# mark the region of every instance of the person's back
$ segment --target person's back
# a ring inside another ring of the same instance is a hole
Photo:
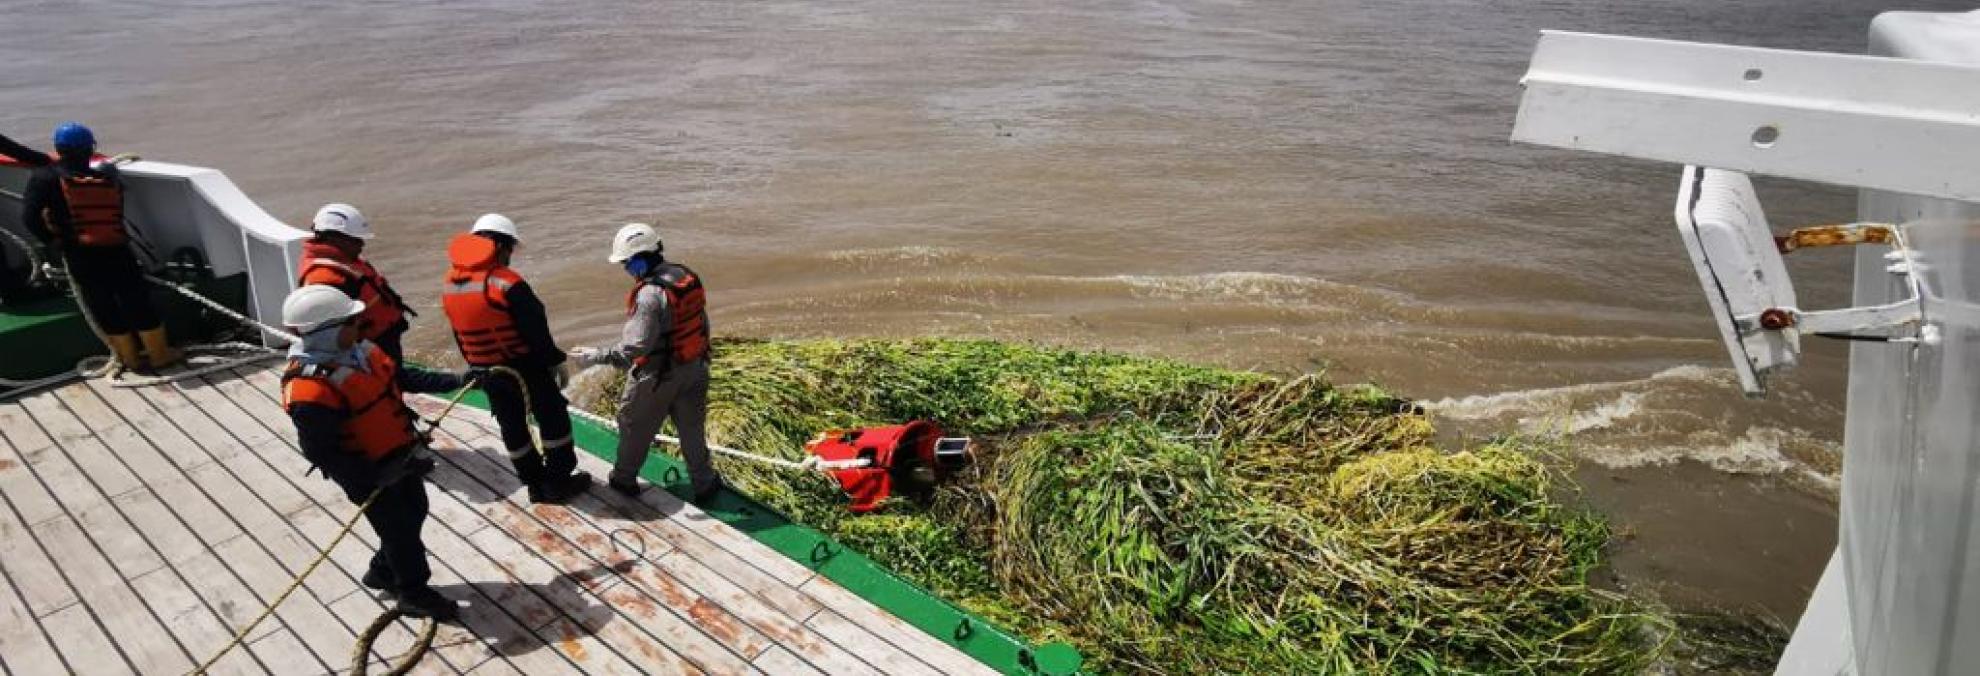
[[[479,218],[471,232],[458,235],[448,245],[450,268],[442,280],[442,304],[463,359],[473,368],[485,369],[481,387],[487,394],[507,450],[532,502],[561,502],[590,486],[590,475],[575,471],[576,460],[568,409],[555,374],[566,358],[551,336],[545,308],[523,277],[508,266],[518,242],[515,223],[496,213]],[[535,416],[542,437],[540,449],[529,431],[528,417]]]
[[[88,128],[74,122],[58,127],[54,139],[59,160],[53,165],[35,169],[23,193],[23,225],[38,238],[57,249],[89,319],[123,366],[160,368],[177,362],[181,355],[171,347],[151,300],[143,268],[129,248],[131,240],[124,208],[124,187],[114,164],[94,164],[95,138]]]

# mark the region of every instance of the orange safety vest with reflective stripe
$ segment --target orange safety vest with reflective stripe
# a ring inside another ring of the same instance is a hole
[[[303,244],[298,285],[323,284],[345,289],[355,286],[358,294],[354,299],[365,303],[366,307],[359,317],[363,324],[362,337],[369,339],[383,335],[403,322],[406,311],[401,300],[378,271],[361,258],[348,257],[343,251],[328,243],[309,241]]]
[[[648,278],[667,292],[673,322],[666,335],[669,342],[667,353],[671,365],[692,363],[707,358],[710,330],[705,310],[705,295],[701,278],[684,265],[668,263]],[[636,310],[638,293],[649,284],[648,279],[641,279],[627,296],[627,314],[629,318]],[[650,359],[648,354],[635,359],[635,364],[642,366]]]
[[[84,246],[103,247],[122,246],[128,243],[129,237],[124,225],[123,191],[120,185],[108,176],[72,175],[63,170],[58,182],[69,211],[69,226],[74,235],[76,242]]]
[[[376,461],[418,442],[413,413],[406,405],[396,380],[397,366],[383,350],[366,342],[368,370],[361,370],[345,365],[304,364],[292,358],[282,375],[284,408],[291,412],[300,404],[320,405],[347,414],[339,434],[343,450]]]
[[[528,353],[528,348],[509,310],[507,295],[510,289],[523,281],[521,276],[497,261],[498,248],[493,240],[470,233],[461,233],[454,238],[448,249],[451,268],[443,279],[442,302],[464,360],[470,365],[485,366],[502,364]]]

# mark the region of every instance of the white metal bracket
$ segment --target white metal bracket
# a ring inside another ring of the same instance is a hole
[[[1512,138],[1522,142],[1969,201],[1980,201],[1980,172],[1972,172],[1974,149],[1980,147],[1980,67],[1893,58],[1766,49],[1545,30],[1523,82],[1526,87]]]

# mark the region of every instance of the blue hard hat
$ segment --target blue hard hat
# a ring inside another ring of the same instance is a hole
[[[76,122],[66,122],[55,129],[53,136],[53,144],[59,148],[67,147],[78,148],[92,148],[96,145],[93,133],[88,127]]]

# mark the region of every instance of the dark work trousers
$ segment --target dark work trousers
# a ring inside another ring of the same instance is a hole
[[[407,478],[387,487],[379,494],[364,515],[379,539],[379,548],[370,561],[371,572],[388,573],[397,590],[406,591],[424,587],[431,576],[420,532],[429,510],[425,479],[421,478]],[[346,495],[355,504],[360,504],[370,492],[371,487],[343,485]]]
[[[622,484],[633,483],[648,457],[655,436],[667,419],[672,418],[678,433],[682,454],[688,466],[693,491],[697,494],[718,486],[719,477],[711,464],[705,438],[705,431],[710,371],[709,363],[705,360],[676,366],[663,372],[653,373],[640,368],[630,373],[621,396],[617,422],[620,430],[620,441],[611,480]]]
[[[122,335],[158,328],[160,320],[150,301],[149,284],[143,277],[143,270],[135,257],[126,246],[78,246],[66,247],[64,254],[67,270],[79,292],[79,299],[102,331],[110,335]]]
[[[493,413],[498,422],[504,444],[522,482],[533,486],[547,479],[558,479],[572,474],[576,464],[568,404],[556,382],[551,366],[510,366],[520,374],[528,389],[527,406],[515,378],[491,371],[482,382]],[[528,425],[529,414],[535,417],[542,439],[541,456],[537,452]]]

